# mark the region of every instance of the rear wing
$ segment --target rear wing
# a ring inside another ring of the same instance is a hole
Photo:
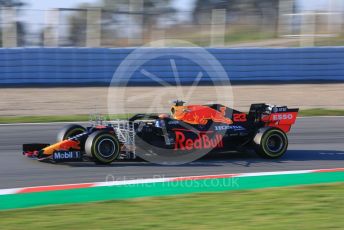
[[[280,106],[264,104],[252,104],[250,110],[249,114],[249,118],[254,120],[254,122],[258,122],[262,124],[262,126],[276,127],[282,130],[286,133],[290,131],[292,125],[295,123],[299,109],[297,108],[289,108],[286,106]]]

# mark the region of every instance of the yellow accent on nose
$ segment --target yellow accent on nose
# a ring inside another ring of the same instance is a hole
[[[43,149],[41,150],[43,150],[43,154],[46,155],[51,155],[55,152],[53,151],[59,150],[60,146],[63,142],[67,141],[68,140],[63,140],[63,141],[56,143],[47,147]]]

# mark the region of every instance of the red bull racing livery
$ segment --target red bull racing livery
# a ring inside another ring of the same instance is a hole
[[[136,114],[127,120],[97,121],[88,127],[72,124],[63,127],[57,135],[57,143],[53,144],[37,143],[23,145],[23,154],[32,158],[36,158],[41,161],[50,161],[55,162],[92,160],[98,163],[107,164],[120,159],[131,159],[137,156],[141,157],[140,153],[145,152],[151,155],[178,154],[182,155],[191,152],[214,152],[219,151],[223,152],[253,150],[263,158],[279,158],[286,152],[288,145],[287,134],[295,122],[298,112],[297,108],[291,109],[286,106],[278,106],[261,103],[257,104],[252,104],[248,113],[238,111],[220,104],[200,105],[184,105],[184,101],[176,101],[172,107],[170,114]]]

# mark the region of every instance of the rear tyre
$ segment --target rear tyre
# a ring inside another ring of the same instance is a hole
[[[255,146],[255,150],[257,154],[264,158],[275,159],[282,157],[286,151],[288,146],[288,139],[286,134],[281,130],[277,128],[262,128],[256,135],[253,141]]]
[[[69,124],[71,125],[67,125],[62,128],[57,135],[57,142],[59,142],[82,133],[86,131],[87,130],[83,127],[79,125],[75,124]]]
[[[96,163],[105,164],[109,164],[115,160],[119,156],[120,150],[120,145],[118,140],[116,136],[108,132],[101,131],[97,131],[93,133],[87,138],[85,145],[85,150],[86,156],[91,157]]]

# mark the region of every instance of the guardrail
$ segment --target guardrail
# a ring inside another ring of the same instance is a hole
[[[126,80],[132,85],[150,85],[159,84],[153,79],[143,74],[142,69],[174,85],[176,81],[171,63],[171,59],[175,61],[175,66],[182,84],[189,84],[193,82],[199,72],[203,73],[200,83],[220,82],[229,76],[230,81],[257,82],[282,81],[344,81],[344,47],[327,47],[325,48],[248,48],[244,49],[228,48],[207,48],[206,50],[217,59],[219,63],[209,63],[206,56],[197,55],[201,48],[145,48],[146,51],[159,53],[158,57],[151,59],[147,56],[137,56],[143,65],[137,66],[135,62],[129,64],[133,72]],[[130,48],[15,48],[11,49],[0,49],[0,86],[18,85],[108,85],[118,67],[123,61],[134,49]],[[217,75],[217,65],[222,65],[228,76]],[[181,53],[190,57],[182,57]],[[196,54],[196,55],[190,56],[190,53]],[[133,61],[137,57],[131,57]],[[207,68],[210,64],[213,68]]]

